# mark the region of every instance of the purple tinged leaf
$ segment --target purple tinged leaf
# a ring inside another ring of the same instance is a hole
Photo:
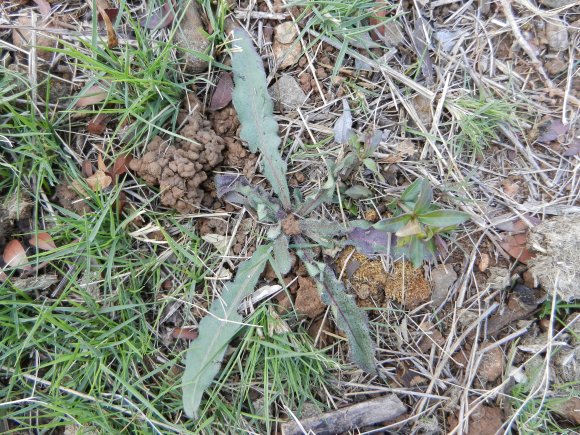
[[[542,133],[540,135],[537,140],[542,143],[548,143],[557,140],[559,136],[563,135],[567,133],[569,129],[569,125],[565,125],[561,120],[557,119],[555,120],[551,120],[541,126]]]
[[[377,149],[381,142],[383,135],[383,130],[376,130],[372,135],[370,134],[365,135],[365,156],[370,157]]]
[[[396,243],[397,239],[393,234],[373,228],[364,229],[362,228],[355,228],[349,232],[346,243],[353,246],[362,253],[367,255],[378,254],[387,254],[391,252]]]
[[[220,77],[212,95],[209,107],[209,111],[214,111],[219,110],[225,107],[230,103],[232,99],[233,85],[232,75],[228,72],[223,72]]]
[[[349,140],[354,134],[352,130],[352,117],[351,110],[348,103],[346,97],[343,101],[343,113],[338,119],[333,129],[334,133],[334,138],[337,143],[342,144],[347,144]]]

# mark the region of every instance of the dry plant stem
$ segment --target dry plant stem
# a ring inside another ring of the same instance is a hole
[[[511,2],[508,0],[500,0],[504,14],[512,30],[517,42],[529,57],[533,66],[541,77],[549,92],[553,94],[559,93],[563,97],[564,93],[556,87],[547,74],[542,65],[542,64],[535,54],[531,47],[523,36],[516,22],[511,6]],[[580,107],[580,100],[571,95],[567,95],[570,102]]]
[[[396,395],[392,394],[329,412],[318,416],[305,419],[299,422],[295,421],[286,423],[282,425],[282,431],[283,435],[297,435],[305,433],[315,433],[318,435],[328,435],[350,431],[362,427],[385,421],[394,419],[406,412],[406,407]]]
[[[540,75],[547,87],[551,89],[554,88],[553,82],[550,80],[541,63],[528,43],[523,36],[516,22],[512,9],[510,0],[500,0],[505,18],[510,26],[517,42],[530,58],[532,65]]]
[[[241,20],[246,19],[255,19],[260,20],[264,19],[281,21],[286,20],[289,16],[289,14],[279,13],[266,12],[254,11],[249,11],[241,9],[237,9],[234,13],[234,17]]]

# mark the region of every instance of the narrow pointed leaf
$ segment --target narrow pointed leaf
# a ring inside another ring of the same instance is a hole
[[[351,187],[344,192],[346,196],[356,200],[369,198],[373,196],[373,194],[371,190],[363,186],[359,185],[356,185]]]
[[[331,305],[338,327],[348,335],[350,351],[349,354],[354,363],[360,368],[366,372],[372,374],[378,374],[375,359],[375,350],[370,335],[368,320],[365,312],[358,307],[353,297],[347,293],[343,283],[337,279],[333,271],[327,266],[325,266],[322,275],[324,280],[322,286]]]
[[[409,185],[401,195],[400,200],[407,203],[412,202],[416,202],[418,195],[421,190],[422,184],[426,181],[422,179],[417,179],[410,185]]]
[[[382,220],[373,225],[373,229],[374,228],[381,231],[390,232],[396,232],[405,226],[410,220],[412,216],[408,214],[402,214],[402,215],[392,218]]]
[[[418,216],[420,222],[429,226],[434,227],[442,228],[449,227],[461,224],[468,221],[470,218],[470,214],[453,210],[437,210],[428,213],[422,214]]]
[[[196,418],[203,394],[207,389],[219,371],[227,346],[241,328],[243,319],[237,310],[244,298],[252,293],[271,253],[271,246],[260,246],[250,259],[243,262],[239,267],[234,281],[225,284],[224,289],[220,297],[215,299],[211,306],[209,314],[202,319],[198,327],[199,337],[192,342],[186,354],[185,370],[182,380],[183,402],[185,414],[191,418]]]
[[[286,178],[286,164],[282,159],[279,151],[280,141],[278,134],[278,125],[273,115],[273,104],[267,90],[266,76],[261,58],[256,51],[250,38],[242,28],[235,28],[232,54],[231,55],[234,78],[234,87],[232,98],[242,128],[240,135],[241,139],[247,142],[251,152],[260,151],[263,159],[263,171],[274,191],[279,197],[285,209],[289,209],[291,205],[289,191]]]

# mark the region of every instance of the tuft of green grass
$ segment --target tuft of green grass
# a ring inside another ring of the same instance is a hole
[[[501,125],[515,125],[514,106],[508,102],[491,98],[485,98],[482,94],[480,98],[468,97],[459,98],[455,103],[458,110],[454,110],[454,115],[457,119],[458,127],[458,133],[454,140],[452,150],[457,156],[466,153],[469,155],[481,155],[491,142],[499,138],[498,133]]]
[[[289,3],[287,7],[300,7],[304,11],[295,19],[302,23],[302,36],[311,30],[319,33],[314,42],[315,43],[323,36],[340,43],[340,49],[333,70],[334,77],[342,65],[350,45],[354,44],[363,47],[377,46],[378,45],[368,38],[368,32],[397,17],[383,17],[379,16],[381,12],[394,10],[394,6],[387,3],[378,3],[373,0],[294,0]],[[368,21],[372,18],[376,18],[379,23],[372,25]]]
[[[306,406],[315,406],[321,411],[327,408],[324,397],[329,387],[329,372],[340,368],[337,362],[331,359],[325,350],[316,349],[313,345],[312,340],[304,331],[291,332],[287,322],[293,320],[286,316],[279,316],[272,305],[266,304],[259,307],[247,322],[251,325],[236,344],[235,349],[215,386],[208,394],[208,398],[200,413],[199,428],[208,427],[213,424],[223,425],[224,431],[229,425],[258,433],[271,433],[278,419],[289,410],[300,417]]]

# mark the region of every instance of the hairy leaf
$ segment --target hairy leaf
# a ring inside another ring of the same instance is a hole
[[[233,102],[242,128],[240,138],[247,142],[251,152],[260,151],[263,159],[263,170],[274,191],[279,197],[285,209],[289,209],[291,205],[289,191],[286,178],[286,164],[282,159],[279,151],[280,139],[278,135],[278,125],[273,115],[273,104],[267,90],[266,76],[261,58],[256,51],[250,38],[242,28],[235,28],[232,54],[231,55],[234,78]]]
[[[238,308],[244,298],[251,294],[264,268],[272,250],[271,246],[260,246],[251,258],[240,264],[234,281],[225,284],[220,298],[215,299],[211,306],[209,314],[202,319],[198,327],[199,337],[191,343],[186,355],[185,370],[182,380],[184,414],[191,418],[196,418],[203,394],[209,386],[218,372],[228,344],[242,327],[242,317],[238,312]]]
[[[277,200],[269,195],[262,187],[251,185],[246,177],[228,174],[221,174],[216,176],[215,181],[217,194],[219,198],[223,198],[230,202],[244,206],[257,214],[259,219],[266,222],[275,223],[285,217],[285,213],[281,208]]]
[[[424,224],[429,226],[443,228],[461,224],[469,220],[471,216],[467,213],[461,212],[453,210],[436,210],[418,216],[419,221]]]
[[[324,219],[303,219],[298,222],[302,233],[316,241],[322,240],[323,241],[327,241],[333,238],[341,236],[347,233],[348,229],[338,222],[331,221]]]
[[[357,366],[368,373],[378,374],[374,357],[375,351],[370,335],[368,321],[365,312],[358,307],[353,297],[347,294],[343,283],[337,279],[333,271],[325,264],[314,261],[312,253],[307,250],[298,250],[297,254],[306,265],[310,274],[317,282],[323,301],[331,306],[338,327],[346,333],[349,341],[350,357]]]
[[[272,254],[273,259],[272,263],[273,269],[282,275],[287,274],[290,270],[292,266],[292,258],[290,254],[288,237],[284,235],[280,235],[273,243],[273,250]]]

